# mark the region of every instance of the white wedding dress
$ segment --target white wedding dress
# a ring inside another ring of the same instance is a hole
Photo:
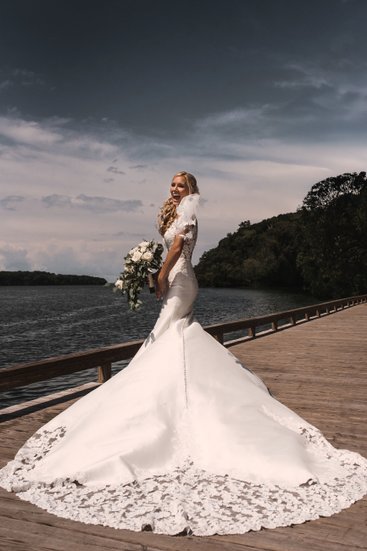
[[[367,492],[367,460],[357,453],[335,449],[317,429],[272,397],[263,382],[206,332],[192,316],[192,308],[197,292],[197,284],[191,262],[197,231],[196,218],[190,205],[196,198],[189,196],[182,203],[179,217],[169,228],[164,237],[168,248],[185,226],[183,252],[169,275],[170,286],[155,327],[129,366],[53,419],[33,435],[18,452],[14,460],[0,471],[0,485],[44,509],[59,516],[84,522],[138,531],[148,527],[157,533],[176,534],[184,531],[198,535],[228,534],[289,525],[333,514],[349,506]]]

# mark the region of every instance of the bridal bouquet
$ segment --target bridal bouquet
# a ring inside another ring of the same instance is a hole
[[[138,297],[146,281],[148,280],[150,291],[154,293],[154,283],[153,274],[161,268],[162,260],[163,246],[153,241],[148,241],[144,240],[135,247],[131,249],[124,259],[125,263],[124,269],[115,283],[114,291],[120,292],[127,295],[128,304],[131,310],[135,311],[141,306],[142,302]]]

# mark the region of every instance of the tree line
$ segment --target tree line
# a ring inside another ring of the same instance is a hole
[[[328,178],[312,186],[297,212],[283,214],[252,224],[248,221],[242,222],[236,232],[230,233],[219,242],[218,246],[204,253],[195,269],[200,286],[229,287],[282,287],[309,292],[316,297],[325,299],[367,293],[367,185],[366,172],[353,172]]]
[[[84,275],[76,275],[58,274],[41,271],[0,271],[0,285],[6,286],[15,285],[23,286],[24,285],[104,285],[107,281],[103,278]]]

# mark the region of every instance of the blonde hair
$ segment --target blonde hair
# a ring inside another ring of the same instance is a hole
[[[173,222],[177,215],[176,211],[176,207],[171,196],[163,204],[159,212],[157,221],[158,225],[159,232],[162,236],[164,234]],[[175,174],[172,179],[173,179],[177,176],[181,176],[184,178],[185,182],[188,187],[190,195],[195,193],[199,194],[199,190],[196,179],[192,174],[185,171],[182,171]]]
[[[176,173],[173,178],[177,177],[175,176],[180,176],[184,177],[186,183],[189,189],[190,194],[198,193],[199,195],[199,190],[196,179],[192,174],[184,171],[183,171]]]

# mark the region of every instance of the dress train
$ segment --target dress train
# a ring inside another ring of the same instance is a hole
[[[84,522],[140,531],[149,525],[157,533],[176,534],[184,531],[198,535],[230,534],[294,524],[336,513],[362,497],[367,491],[367,460],[357,453],[335,449],[317,429],[272,397],[263,382],[254,374],[241,365],[235,356],[203,330],[192,314],[192,306],[197,293],[197,285],[190,260],[196,238],[197,226],[194,218],[190,232],[185,232],[184,251],[169,276],[170,287],[156,325],[135,357],[125,369],[50,421],[28,440],[10,463],[0,471],[0,485],[24,499],[59,516]],[[180,228],[175,221],[164,236],[169,247]]]

